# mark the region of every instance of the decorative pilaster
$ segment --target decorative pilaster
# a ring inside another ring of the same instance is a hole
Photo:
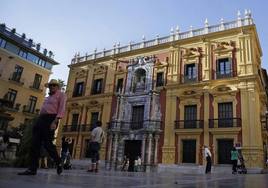
[[[143,165],[145,162],[145,156],[146,142],[146,136],[144,133],[142,143],[142,154],[141,158]]]
[[[151,163],[151,159],[152,145],[152,137],[153,139],[151,132],[148,137],[148,141],[147,154],[147,165],[150,165]]]
[[[155,141],[154,155],[154,164],[157,164],[158,163],[157,158],[158,160],[158,145],[159,135],[155,135],[155,139],[154,137]]]

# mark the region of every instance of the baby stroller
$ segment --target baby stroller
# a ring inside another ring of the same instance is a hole
[[[240,150],[239,152],[237,166],[237,172],[240,174],[247,174],[247,168],[246,170],[244,159]]]

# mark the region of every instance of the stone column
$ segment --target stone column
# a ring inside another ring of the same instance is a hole
[[[147,154],[148,154],[147,157],[147,165],[150,165],[151,163],[151,159],[150,161],[151,157],[152,147],[151,149],[152,145],[152,134],[150,133],[148,137],[148,141]]]
[[[113,153],[112,162],[115,168],[116,168],[117,154],[118,139],[118,134],[116,134],[114,135],[113,146]]]
[[[112,146],[113,142],[113,136],[111,133],[111,136],[110,134],[108,139],[109,141],[108,145],[107,158],[107,164],[111,164],[111,160],[112,148],[113,144]]]
[[[158,145],[159,135],[155,135],[155,143],[154,156],[154,164],[157,164],[158,154]]]
[[[144,133],[142,143],[142,155],[141,153],[142,157],[141,155],[142,164],[146,163],[145,162],[145,156],[146,142],[146,136]]]

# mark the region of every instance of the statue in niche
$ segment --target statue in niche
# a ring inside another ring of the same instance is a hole
[[[134,92],[139,91],[143,91],[145,88],[146,75],[146,71],[143,69],[139,69],[135,71],[133,82],[134,82],[133,85],[134,87],[133,88]]]

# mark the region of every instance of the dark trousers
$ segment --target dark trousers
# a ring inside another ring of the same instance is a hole
[[[235,173],[237,172],[237,160],[232,160],[232,172]]]
[[[205,173],[207,173],[211,172],[211,157],[209,156],[207,156],[206,159],[207,160],[206,169]]]
[[[37,171],[40,154],[41,145],[43,145],[47,152],[57,165],[61,162],[60,158],[56,150],[56,146],[53,144],[54,134],[55,130],[51,130],[50,127],[51,124],[56,117],[56,115],[52,114],[48,114],[44,115],[40,115],[37,120],[34,126],[33,125],[32,142],[32,146],[30,156],[32,160],[31,161],[30,167],[29,169],[33,171]]]

